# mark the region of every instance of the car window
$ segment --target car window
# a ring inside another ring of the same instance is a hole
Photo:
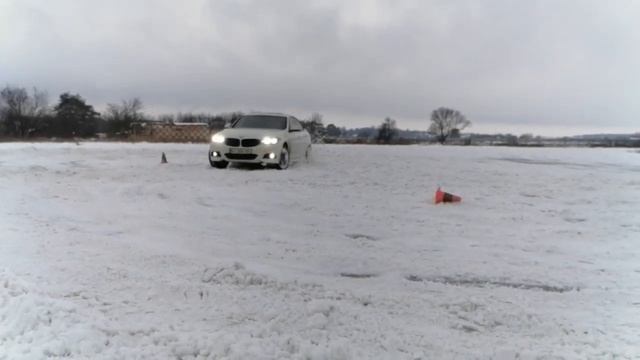
[[[293,131],[302,131],[303,129],[302,125],[300,123],[296,118],[292,117],[290,119],[290,130]]]
[[[233,126],[233,128],[246,128],[269,129],[275,129],[282,130],[286,129],[286,117],[281,116],[259,115],[247,115],[239,119]]]

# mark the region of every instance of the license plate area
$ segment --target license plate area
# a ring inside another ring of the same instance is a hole
[[[252,153],[251,149],[237,148],[229,148],[229,153],[234,154],[250,154]]]

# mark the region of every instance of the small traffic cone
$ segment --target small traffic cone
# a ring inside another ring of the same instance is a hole
[[[435,194],[434,200],[435,204],[453,202],[451,203],[460,202],[462,200],[460,196],[455,195],[445,192],[441,191],[440,187],[439,186]]]
[[[161,159],[161,164],[165,164],[169,162],[167,161],[165,153],[163,151]]]

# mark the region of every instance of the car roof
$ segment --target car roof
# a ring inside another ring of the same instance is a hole
[[[292,117],[294,116],[292,116],[287,114],[274,112],[251,112],[246,115],[256,115],[273,116]]]

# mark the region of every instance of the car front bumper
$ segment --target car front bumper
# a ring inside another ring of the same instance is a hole
[[[222,161],[248,163],[273,164],[278,164],[280,160],[281,148],[281,144],[271,145],[260,144],[252,147],[232,147],[222,144],[210,143],[209,158],[212,161]]]

